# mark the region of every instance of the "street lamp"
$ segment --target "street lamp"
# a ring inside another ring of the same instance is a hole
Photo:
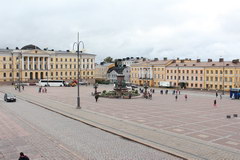
[[[79,89],[80,89],[79,85],[80,79],[80,54],[79,52],[83,53],[82,52],[83,49],[84,51],[84,45],[83,41],[79,41],[79,33],[78,31],[77,42],[74,42],[73,47],[74,50],[74,46],[77,45],[77,55],[78,61],[77,59],[78,68],[77,66],[78,72],[78,78],[77,83],[78,81],[77,88],[77,109],[81,109],[80,104],[80,94]],[[83,47],[81,51],[79,51],[79,47],[81,43]]]
[[[21,61],[22,57],[22,53],[20,51],[18,60],[19,62],[19,76],[18,74],[19,79],[18,82],[19,80],[18,87],[20,93],[21,91],[21,75],[22,69],[21,65],[22,67]],[[23,62],[22,61],[22,63],[23,63]]]
[[[95,95],[97,95],[97,93],[98,83],[95,83],[94,86],[95,91]]]
[[[224,60],[225,59],[222,60],[223,64],[223,72],[222,76],[223,74],[222,81],[222,86],[223,90],[222,91],[222,95],[224,95],[225,83],[224,85],[225,80],[225,76],[224,78],[225,73]]]

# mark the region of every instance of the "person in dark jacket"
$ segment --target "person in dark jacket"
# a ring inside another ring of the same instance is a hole
[[[98,101],[99,95],[97,93],[95,96],[96,103]]]
[[[24,155],[23,151],[22,153],[21,151],[20,156],[18,160],[31,160],[27,157],[29,156]]]

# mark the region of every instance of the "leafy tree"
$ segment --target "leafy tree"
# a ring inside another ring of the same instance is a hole
[[[109,56],[110,57],[106,57],[104,60],[104,62],[108,63],[112,63],[113,62],[113,58]]]

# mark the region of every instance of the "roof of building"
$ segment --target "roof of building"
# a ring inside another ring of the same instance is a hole
[[[158,60],[156,61],[152,60],[148,60],[150,61],[145,61],[138,63],[134,63],[130,66],[134,67],[146,65],[145,66],[151,65],[155,65],[164,66],[170,63],[172,60]]]
[[[27,45],[21,48],[21,50],[36,50],[34,49],[42,50],[37,46],[32,44],[28,44],[30,45]]]
[[[113,72],[111,71],[116,71],[118,74],[122,74],[124,69],[126,68],[124,67],[111,67],[113,68],[109,68],[107,72],[108,73]]]
[[[180,62],[175,62],[167,66],[168,67],[177,67],[175,66],[184,67],[221,67],[226,66],[233,67],[240,66],[240,63],[239,62],[235,63],[232,62],[234,61],[222,61],[224,62],[215,61],[205,62],[207,61],[202,62],[198,62],[195,60],[191,60],[193,61],[184,62],[178,61]]]

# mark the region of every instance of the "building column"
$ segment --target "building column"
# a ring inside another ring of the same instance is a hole
[[[42,66],[43,70],[47,69],[45,67],[45,62],[46,64],[45,59],[45,57],[42,57]]]
[[[23,71],[24,69],[24,56],[22,56],[22,61],[21,59],[22,63],[21,65],[23,65],[21,67]],[[20,67],[20,66],[19,65],[19,67]]]
[[[35,57],[32,57],[33,61],[32,64],[33,66],[32,67],[34,71],[35,69]]]
[[[47,67],[48,71],[50,68],[50,57],[47,58],[47,64],[48,62]]]
[[[152,69],[152,67],[150,67],[150,78],[153,78]]]
[[[38,70],[40,70],[40,57],[38,57]]]
[[[27,58],[27,70],[29,70],[29,55]]]
[[[93,59],[92,65],[93,63],[93,68],[91,69],[95,69],[95,60]]]

